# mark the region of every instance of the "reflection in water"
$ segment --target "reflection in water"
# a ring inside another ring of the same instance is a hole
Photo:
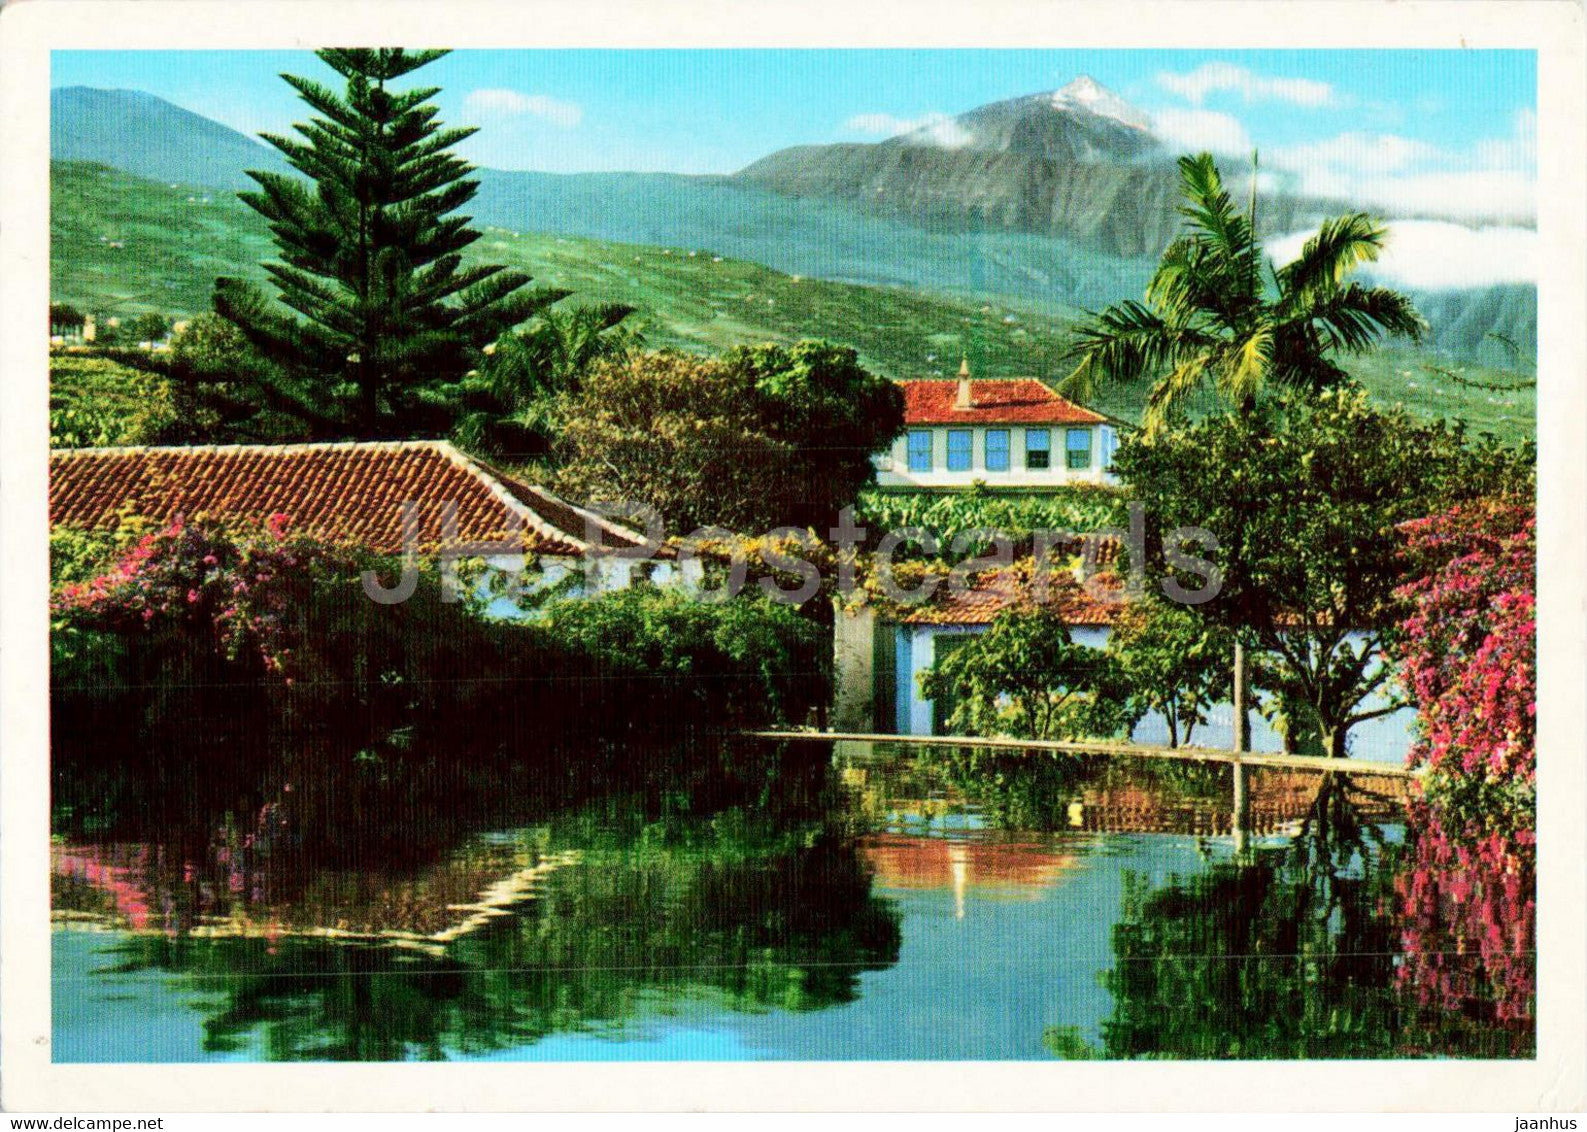
[[[1252,772],[1250,850],[1234,853],[1228,768],[982,752],[837,750],[816,745],[647,754],[626,771],[552,777],[524,767],[415,781],[304,770],[173,799],[128,793],[89,820],[58,813],[52,893],[56,923],[55,1056],[61,1060],[695,1057],[1256,1057],[1526,1056],[1531,1048],[1530,845],[1489,839],[1465,856],[1447,831],[1406,839],[1401,783],[1284,771]]]
[[[1417,1002],[1448,1017],[1469,1020],[1468,1028],[1480,1035],[1496,1029],[1509,1037],[1514,1050],[1530,1049],[1535,1014],[1535,835],[1531,829],[1513,831],[1460,822],[1434,805],[1418,803],[1412,812],[1420,833],[1396,879],[1406,960],[1398,973],[1402,984],[1413,991]]]

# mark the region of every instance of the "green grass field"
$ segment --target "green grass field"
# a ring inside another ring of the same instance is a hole
[[[901,288],[861,286],[795,276],[717,254],[709,247],[658,247],[489,228],[471,250],[474,257],[530,272],[537,283],[572,290],[571,302],[623,302],[639,308],[634,323],[650,345],[711,353],[736,344],[818,337],[851,346],[877,371],[896,378],[952,373],[965,352],[979,376],[1060,376],[1067,322],[1002,298],[976,302]],[[215,276],[236,275],[263,280],[259,264],[274,255],[263,221],[228,193],[143,180],[102,166],[52,162],[52,300],[125,319],[147,309],[178,316],[207,310]],[[1496,393],[1459,386],[1426,370],[1430,360],[1410,350],[1388,350],[1363,360],[1356,369],[1361,380],[1384,402],[1399,402],[1423,416],[1463,418],[1474,432],[1491,432],[1512,443],[1534,435],[1535,392]],[[1134,420],[1142,390],[1116,389],[1097,400],[1097,409]],[[1473,381],[1501,381],[1505,376],[1478,366],[1450,366]]]

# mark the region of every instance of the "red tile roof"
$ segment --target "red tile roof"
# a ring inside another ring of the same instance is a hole
[[[61,449],[51,452],[50,525],[92,530],[114,526],[123,511],[161,522],[201,516],[256,526],[277,512],[287,516],[292,529],[333,541],[350,541],[382,554],[403,550],[402,504],[417,504],[420,550],[433,553],[446,539],[445,507],[456,504],[456,538],[463,543],[511,542],[533,553],[573,556],[586,549],[586,521],[602,529],[604,546],[636,546],[638,541],[617,527],[540,489],[494,473],[443,441],[251,445],[148,448]]]
[[[971,381],[971,408],[955,408],[960,382],[949,378],[899,381],[905,397],[905,422],[909,425],[968,424],[1033,424],[1074,425],[1106,423],[1106,417],[1063,398],[1038,380],[1030,378],[976,379]]]
[[[931,601],[914,609],[902,617],[903,623],[921,625],[986,625],[1005,609],[1014,606],[1035,607],[1039,593],[1033,580],[1031,564],[1027,561],[1013,567],[987,572],[974,578],[972,586],[963,593],[954,594],[946,582],[939,587]],[[1093,596],[1068,573],[1055,568],[1048,579],[1048,587],[1043,604],[1060,612],[1067,624],[1077,626],[1110,626],[1122,607],[1122,592],[1119,601],[1109,601]],[[1117,591],[1122,585],[1112,573],[1100,573],[1093,580],[1106,590]]]

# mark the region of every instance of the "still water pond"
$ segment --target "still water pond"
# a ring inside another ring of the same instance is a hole
[[[1281,1058],[1533,1055],[1529,847],[1505,843],[1466,847],[1405,807],[1403,781],[1253,770],[1249,829],[1233,835],[1229,769],[1021,755],[802,744],[661,765],[584,790],[497,792],[490,804],[439,805],[436,790],[417,791],[361,825],[347,821],[356,784],[298,776],[197,820],[144,806],[111,822],[61,822],[53,851],[53,1054],[56,1061],[366,1060]]]

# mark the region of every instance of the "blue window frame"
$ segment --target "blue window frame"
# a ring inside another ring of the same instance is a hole
[[[1025,431],[1026,469],[1031,470],[1045,470],[1051,468],[1051,438],[1049,429],[1033,429]]]
[[[1008,429],[988,429],[985,434],[985,467],[988,472],[1005,472],[1009,470],[1010,436]]]
[[[908,435],[908,468],[910,472],[928,472],[932,470],[932,433],[928,430],[911,430]]]
[[[1091,430],[1071,428],[1066,431],[1066,468],[1071,469],[1086,469],[1091,466],[1092,454],[1092,441]]]
[[[973,462],[973,433],[969,430],[951,429],[947,435],[947,470],[957,472],[970,470]]]

